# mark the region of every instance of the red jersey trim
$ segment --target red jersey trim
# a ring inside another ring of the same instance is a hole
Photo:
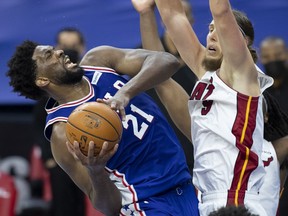
[[[85,66],[80,66],[85,70],[93,70],[105,73],[112,73],[118,75],[119,75],[115,70],[110,68],[104,67],[87,66],[86,66],[84,65]]]
[[[136,192],[134,189],[133,185],[131,185],[126,181],[125,176],[125,175],[118,172],[116,171],[118,170],[111,170],[106,167],[106,172],[107,170],[110,174],[111,173],[118,178],[121,179],[122,184],[127,188],[128,188],[132,195],[132,197],[133,205],[135,209],[140,216],[145,216],[145,214],[143,214],[143,210],[140,209],[138,203],[137,205],[138,200]],[[122,212],[119,214],[124,215]],[[134,213],[135,215],[135,212]]]
[[[258,106],[258,98],[254,97],[245,97],[241,94],[237,94],[237,115],[233,126],[232,131],[236,138],[236,146],[239,150],[239,153],[235,163],[234,172],[234,176],[232,182],[231,187],[228,193],[227,205],[235,205],[244,204],[245,192],[247,190],[249,178],[251,174],[258,166],[258,158],[257,154],[250,150],[253,144],[253,135],[256,125],[256,121]]]
[[[88,79],[84,76],[84,78],[87,82],[89,85],[90,90],[88,95],[78,100],[72,101],[65,104],[62,104],[57,106],[50,109],[46,109],[46,111],[49,115],[50,114],[62,108],[68,107],[72,107],[75,106],[80,105],[85,102],[92,98],[93,96],[94,98],[94,90]]]

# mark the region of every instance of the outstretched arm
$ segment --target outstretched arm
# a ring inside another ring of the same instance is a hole
[[[196,75],[199,78],[201,78],[205,72],[205,71],[201,65],[201,63],[205,53],[205,47],[202,46],[195,33],[186,15],[182,5],[181,0],[155,0],[158,9],[162,18],[164,24],[170,37],[175,45],[181,57],[184,61]]]
[[[255,96],[259,95],[258,73],[255,67],[253,59],[247,45],[251,43],[251,38],[247,37],[242,28],[238,24],[232,10],[229,0],[209,0],[210,8],[214,21],[214,25],[223,55],[223,60],[221,66],[220,73],[220,77],[229,85],[236,90],[242,93]]]
[[[175,124],[188,139],[191,140],[191,134],[190,130],[191,124],[187,102],[188,104],[189,97],[185,90],[175,81],[171,78],[156,86],[155,89],[161,101],[167,110],[171,118]],[[154,12],[154,0],[146,0],[142,1],[136,0],[132,0],[134,7],[140,15],[140,25],[142,41],[143,48],[147,49],[152,50],[164,51],[164,49],[158,33],[157,23]],[[181,115],[178,114],[181,113]]]

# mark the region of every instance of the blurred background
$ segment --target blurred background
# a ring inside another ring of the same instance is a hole
[[[130,0],[63,0],[59,1],[53,0],[0,0],[0,27],[1,31],[0,38],[0,104],[26,104],[31,102],[12,93],[5,75],[7,61],[14,51],[15,47],[25,39],[34,40],[43,44],[55,45],[55,35],[60,28],[68,26],[76,27],[83,32],[87,45],[87,49],[100,45],[111,45],[121,47],[133,48],[139,45],[141,40],[140,37],[138,15],[132,6]],[[288,4],[288,0],[276,0],[272,1],[266,0],[231,0],[232,3],[235,8],[245,11],[254,24],[256,34],[255,41],[256,49],[264,37],[272,35],[283,37],[288,40],[287,18]],[[211,20],[210,12],[208,6],[208,1],[198,0],[190,0],[192,5],[195,22],[194,28],[200,39],[204,44],[208,28],[208,24]],[[158,31],[162,32],[161,27]]]
[[[41,0],[0,0],[0,27],[1,31],[0,36],[0,132],[1,136],[0,145],[0,170],[7,170],[18,180],[17,187],[22,187],[21,197],[26,197],[32,196],[30,184],[31,172],[31,158],[32,150],[36,143],[33,138],[33,110],[35,102],[19,96],[11,91],[8,80],[5,74],[7,70],[7,62],[13,53],[17,45],[26,39],[34,40],[41,44],[55,45],[55,38],[58,31],[64,27],[74,27],[78,29],[82,32],[86,42],[86,50],[99,45],[110,45],[123,48],[132,48],[139,47],[141,41],[139,27],[139,17],[129,0]],[[261,42],[265,37],[272,36],[282,37],[288,44],[288,30],[287,26],[288,16],[288,0],[231,0],[233,7],[245,12],[254,24],[255,30],[255,41],[254,45],[257,51]],[[208,5],[208,0],[190,0],[195,21],[194,28],[202,43],[205,44],[208,25],[211,21],[211,17]],[[158,14],[159,30],[161,35],[163,32],[163,27]],[[17,214],[21,213],[23,206],[18,204]],[[260,62],[258,67],[263,68]]]

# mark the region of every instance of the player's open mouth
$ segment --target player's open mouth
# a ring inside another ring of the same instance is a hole
[[[216,50],[213,46],[209,46],[208,49],[209,52],[216,52]]]
[[[73,68],[73,67],[77,66],[77,64],[72,62],[71,61],[68,55],[67,54],[64,58],[64,63],[66,68],[69,69]]]

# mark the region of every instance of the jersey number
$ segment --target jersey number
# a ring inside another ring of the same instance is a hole
[[[143,137],[149,126],[147,123],[143,122],[140,125],[137,118],[137,114],[139,117],[139,115],[146,119],[150,124],[154,118],[154,116],[148,114],[144,112],[144,111],[132,104],[130,104],[130,108],[133,113],[134,114],[127,114],[126,116],[126,120],[121,122],[123,123],[122,124],[125,129],[128,129],[129,125],[132,125],[133,129],[133,134],[138,138],[141,140]],[[114,83],[114,87],[118,89],[119,89],[125,84],[120,81],[119,80]],[[112,97],[110,93],[108,91],[103,98],[108,99]],[[128,123],[131,122],[131,124]]]
[[[210,111],[213,104],[213,100],[206,100],[212,93],[215,87],[214,86],[211,82],[211,84],[203,83],[199,82],[196,87],[195,87],[190,99],[194,100],[198,100],[202,99],[203,100],[202,105],[201,114],[204,115],[208,115],[206,114]],[[205,95],[204,93],[206,89],[207,91],[207,93]]]

